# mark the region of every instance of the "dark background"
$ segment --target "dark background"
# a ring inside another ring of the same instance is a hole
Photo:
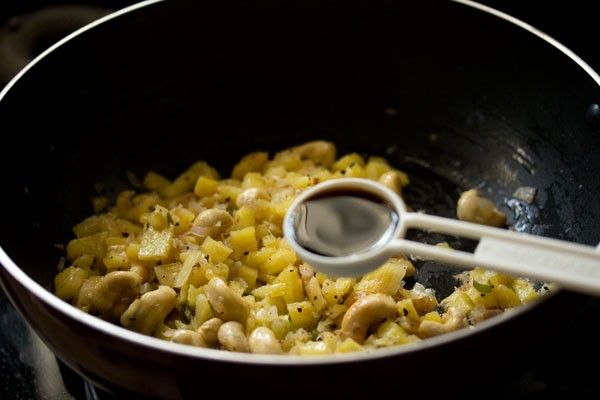
[[[600,380],[597,375],[600,346],[597,342],[596,317],[600,316],[600,299],[590,298],[587,307],[582,310],[573,310],[571,329],[543,354],[526,368],[526,372],[513,382],[507,382],[505,387],[491,387],[475,397],[494,399],[551,399],[555,398],[582,399],[600,399]],[[108,398],[106,394],[96,391],[59,363],[49,351],[30,330],[8,301],[4,294],[0,292],[0,399],[77,399]],[[77,27],[111,11],[136,3],[132,1],[104,0],[71,2],[46,0],[32,1],[2,1],[0,8],[0,89],[23,66],[27,57],[32,57]],[[600,71],[600,53],[598,43],[598,16],[592,10],[593,0],[552,1],[532,0],[487,0],[480,2],[518,18],[551,36],[573,51],[596,71]],[[460,397],[462,392],[472,397],[474,393],[468,393],[468,381],[457,383],[457,388],[449,392]],[[511,362],[519,362],[519,355],[510,355]],[[65,19],[57,17],[63,11]]]

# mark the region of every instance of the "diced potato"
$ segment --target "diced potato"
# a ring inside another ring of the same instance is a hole
[[[190,230],[196,217],[194,213],[187,209],[182,207],[176,207],[170,211],[171,216],[172,215],[174,223],[173,229],[173,233],[176,237]]]
[[[215,240],[208,236],[201,245],[201,249],[204,253],[208,255],[211,263],[216,264],[224,262],[229,256],[233,251],[230,247],[226,246],[223,242]]]
[[[408,318],[409,320],[418,321],[420,317],[413,303],[412,299],[409,298],[400,300],[397,304],[400,317],[401,316]]]
[[[200,176],[197,180],[194,189],[194,193],[200,197],[205,197],[213,195],[216,191],[219,185],[219,181],[205,176]]]
[[[84,269],[71,266],[71,267],[66,268],[55,276],[55,294],[63,300],[67,301],[76,298],[83,283],[88,277],[89,273]]]
[[[247,206],[241,206],[235,213],[235,220],[236,226],[240,229],[248,227],[254,227],[256,222],[256,217],[255,213],[253,209]]]
[[[230,243],[234,252],[238,254],[241,254],[257,250],[258,246],[257,244],[255,226],[249,226],[238,230],[230,231]]]
[[[95,257],[95,263],[96,267],[102,266],[102,260],[106,251],[106,245],[105,240],[107,236],[107,232],[100,232],[98,233],[69,241],[66,251],[68,260],[74,260],[80,256],[85,255],[90,255]]]
[[[466,293],[475,305],[476,306],[481,306],[485,308],[493,308],[498,306],[498,301],[496,297],[491,293],[485,293],[481,292],[474,287],[471,287],[467,289]]]
[[[163,197],[168,198],[173,198],[192,190],[195,186],[197,181],[200,176],[205,176],[210,179],[219,179],[220,176],[217,170],[204,161],[200,161],[193,164],[185,171],[173,180],[162,192]]]
[[[288,312],[292,326],[295,329],[303,328],[304,329],[311,329],[317,324],[318,320],[318,314],[314,313],[314,308],[311,302],[307,301],[300,301],[300,302],[287,303]]]
[[[165,230],[157,231],[153,229],[148,229],[143,232],[141,239],[141,246],[137,255],[138,259],[142,261],[157,261],[166,260],[169,256],[172,244],[172,235],[170,230]]]
[[[515,291],[509,287],[502,284],[498,284],[493,287],[492,293],[498,301],[498,305],[501,309],[505,309],[515,307],[522,303],[519,297]]]
[[[195,307],[195,320],[196,324],[200,325],[204,322],[214,317],[215,315],[213,310],[209,303],[208,298],[205,294],[199,294],[196,296]]]
[[[525,279],[517,279],[513,281],[511,286],[515,292],[518,296],[522,303],[526,303],[538,298],[538,294],[533,286],[531,282],[530,282]]]
[[[253,295],[260,299],[268,297],[281,297],[285,295],[287,287],[287,282],[278,282],[280,283],[266,284],[261,286],[257,288],[252,291],[252,295]]]
[[[406,259],[398,257],[390,260],[380,267],[364,275],[354,287],[352,293],[348,298],[347,303],[352,303],[363,296],[374,293],[382,293],[393,297],[403,285],[403,281],[408,267],[411,263]]]
[[[286,287],[286,290],[282,297],[287,304],[297,302],[304,300],[305,296],[304,290],[301,278],[297,267],[293,266],[289,266],[282,270],[277,277],[273,283],[285,283]],[[313,308],[311,303],[311,305],[311,311]]]
[[[359,344],[351,338],[347,338],[339,345],[338,345],[335,351],[338,353],[356,352],[364,350],[364,347]]]
[[[312,302],[314,307],[317,312],[321,312],[326,306],[326,302],[321,290],[321,287],[316,277],[314,276],[307,281],[304,281],[304,288],[308,299]]]
[[[175,262],[154,266],[154,272],[159,283],[159,284],[173,287],[176,278],[178,274],[182,267],[182,262]]]
[[[269,256],[265,261],[259,265],[260,269],[265,272],[271,274],[276,274],[280,272],[289,266],[294,264],[297,258],[296,253],[292,251],[287,249],[277,249],[274,253]]]
[[[468,314],[475,306],[474,302],[471,299],[464,291],[455,291],[447,297],[440,302],[441,306],[445,309],[454,308],[464,314]]]
[[[241,159],[233,168],[231,174],[231,178],[242,180],[248,172],[260,172],[266,165],[268,161],[268,153],[264,151],[256,151],[248,154],[241,158]]]
[[[130,265],[130,261],[126,253],[127,245],[110,245],[107,250],[104,259],[103,257],[103,262],[108,272],[121,269],[127,269]]]
[[[351,153],[346,155],[345,155],[340,158],[334,162],[331,169],[334,171],[340,171],[345,170],[351,166],[356,165],[361,167],[365,167],[365,160],[360,154],[356,153]]]
[[[143,185],[149,190],[157,193],[163,196],[165,189],[172,183],[169,179],[153,171],[149,171],[145,176],[143,180]]]
[[[255,288],[258,276],[258,269],[245,265],[241,265],[237,270],[237,276],[243,280],[247,284],[248,290],[252,290]]]

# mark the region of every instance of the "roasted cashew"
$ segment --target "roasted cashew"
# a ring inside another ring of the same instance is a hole
[[[162,285],[157,289],[146,293],[132,303],[122,315],[120,319],[121,325],[132,330],[148,335],[152,335],[158,326],[175,307],[176,303],[177,293],[169,286]]]
[[[230,351],[243,352],[249,352],[250,350],[248,340],[244,331],[244,327],[240,322],[234,321],[228,321],[221,325],[218,331],[218,341],[224,348]]]
[[[250,312],[249,304],[243,299],[241,295],[231,288],[227,284],[224,280],[218,277],[213,277],[205,287],[205,293],[213,310],[218,317],[224,321],[237,321],[245,324]]]
[[[442,322],[427,320],[422,321],[417,332],[420,337],[425,338],[436,336],[456,330],[465,326],[465,314],[455,307],[450,307],[444,314],[442,318]]]
[[[457,203],[457,215],[460,220],[498,227],[504,226],[506,222],[506,215],[497,209],[494,203],[490,200],[481,196],[478,190],[474,189],[470,189],[462,193]]]
[[[379,293],[373,293],[365,296],[353,303],[344,315],[341,326],[341,333],[343,338],[351,338],[358,343],[362,344],[366,338],[369,328],[374,324],[386,318],[394,316],[397,311],[397,305],[393,298],[390,296]]]
[[[390,189],[399,195],[401,195],[402,191],[402,180],[401,176],[399,172],[394,170],[389,171],[384,173],[379,177],[378,181],[382,184]]]
[[[209,346],[213,347],[218,344],[218,331],[220,327],[223,323],[223,320],[213,317],[202,323],[200,327],[196,331],[201,335],[204,342]]]
[[[314,140],[291,148],[292,152],[323,166],[328,168],[335,161],[337,150],[334,144],[331,142],[320,140]]]
[[[198,332],[192,330],[186,329],[178,329],[172,334],[171,341],[178,343],[200,347],[208,347],[203,338]]]
[[[258,188],[248,188],[238,195],[236,202],[236,206],[239,208],[243,206],[246,206],[255,211],[258,207],[258,200],[263,200],[270,201],[271,197],[269,193],[264,189]]]
[[[193,220],[193,226],[196,227],[205,228],[203,233],[205,234],[204,238],[210,236],[216,239],[220,234],[221,236],[225,233],[234,225],[234,219],[227,211],[219,209],[206,209],[199,213],[199,215]]]
[[[141,278],[136,272],[128,271],[114,271],[109,273],[99,280],[94,289],[93,295],[91,298],[94,308],[103,314],[118,319],[134,300],[140,292],[141,284]]]
[[[248,337],[248,341],[250,352],[261,354],[283,354],[283,349],[279,341],[272,330],[267,327],[262,326],[254,329]]]

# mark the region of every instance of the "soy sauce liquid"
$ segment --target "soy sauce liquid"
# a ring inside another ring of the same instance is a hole
[[[294,214],[294,231],[296,241],[307,250],[320,255],[338,257],[361,253],[382,245],[389,241],[400,217],[389,204],[375,194],[354,189],[341,190],[337,189],[310,198],[299,205]]]

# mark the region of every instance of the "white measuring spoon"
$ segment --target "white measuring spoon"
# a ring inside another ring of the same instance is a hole
[[[352,277],[362,275],[380,266],[393,256],[407,254],[466,268],[480,267],[519,276],[533,278],[586,294],[600,295],[600,252],[595,247],[452,219],[408,211],[402,199],[386,186],[368,179],[352,178],[341,178],[322,182],[306,190],[298,196],[289,208],[283,223],[284,234],[291,246],[304,261],[327,275]],[[361,212],[360,207],[347,212],[335,208],[336,195],[353,195],[384,206],[391,215],[387,228],[379,230],[379,235],[363,248],[326,254],[328,250],[316,252],[299,243],[307,232],[319,236],[319,231],[338,232],[332,236],[310,238],[318,247],[322,241],[330,241],[333,246],[337,240],[352,236],[350,231],[354,219],[368,216]],[[409,240],[404,238],[408,229],[419,229],[479,240],[473,253]],[[328,211],[311,222],[317,226],[307,227],[305,218],[308,214],[306,206],[312,200],[331,198]]]

